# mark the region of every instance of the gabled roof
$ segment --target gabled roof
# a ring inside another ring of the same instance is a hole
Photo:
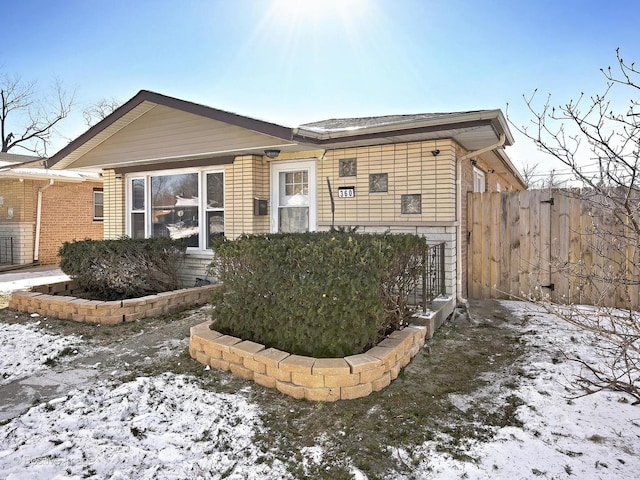
[[[444,113],[425,113],[371,117],[331,119],[309,123],[292,128],[148,91],[142,89],[138,94],[54,155],[47,162],[47,166],[58,169],[73,168],[73,164],[83,165],[78,159],[157,106],[166,107],[220,122],[266,136],[274,146],[284,152],[292,152],[316,149],[346,148],[351,147],[452,138],[468,151],[475,151],[497,143],[502,138],[505,146],[513,144],[514,140],[501,110],[484,110]],[[264,147],[250,146],[236,151],[211,148],[188,157],[211,158],[244,154],[264,155]],[[502,152],[493,156],[497,161],[507,156]],[[510,161],[505,167],[512,169]],[[118,166],[126,167],[124,162]]]
[[[46,166],[60,168],[64,168],[75,159],[101,143],[106,139],[157,105],[161,105],[215,120],[285,140],[290,140],[292,136],[292,129],[275,124],[225,111],[145,90],[141,90],[140,92],[101,121],[96,124],[48,159]],[[57,165],[60,161],[63,165]]]

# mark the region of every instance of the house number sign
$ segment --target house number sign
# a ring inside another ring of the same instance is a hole
[[[341,198],[354,198],[355,196],[355,187],[353,186],[349,186],[345,187],[338,187],[338,197]]]

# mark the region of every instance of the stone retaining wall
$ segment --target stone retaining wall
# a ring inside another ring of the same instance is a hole
[[[191,327],[189,350],[191,357],[203,364],[232,373],[237,376],[280,391],[295,398],[316,401],[333,401],[360,398],[385,388],[413,358],[424,344],[428,328],[421,326],[411,326],[393,333],[375,347],[362,354],[339,358],[316,358],[291,354],[253,342],[222,334],[209,328],[210,321]]]
[[[74,282],[63,282],[55,284],[35,287],[30,291],[17,291],[12,293],[9,303],[9,308],[28,313],[37,313],[43,316],[48,316],[63,319],[98,324],[116,324],[159,315],[176,313],[183,310],[191,305],[199,305],[207,303],[210,299],[212,290],[219,287],[215,285],[190,288],[161,293],[132,299],[109,301],[88,300],[72,296],[77,289]]]

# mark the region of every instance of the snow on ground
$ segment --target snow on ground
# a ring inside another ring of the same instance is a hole
[[[66,396],[38,405],[0,427],[0,478],[12,479],[97,477],[117,479],[132,478],[187,478],[272,479],[291,478],[285,467],[271,451],[262,452],[253,442],[253,436],[263,431],[258,409],[241,394],[224,394],[200,389],[194,377],[165,373],[154,377],[144,377],[119,385],[103,384],[72,390]],[[457,407],[463,410],[481,402],[503,408],[506,398],[519,398],[516,416],[524,426],[496,429],[495,437],[488,442],[470,441],[465,454],[473,460],[464,461],[439,450],[436,442],[428,442],[409,453],[396,449],[390,453],[415,466],[411,479],[636,479],[640,470],[640,407],[630,405],[630,399],[621,394],[604,392],[579,398],[569,383],[577,371],[579,365],[564,358],[563,353],[593,359],[595,341],[591,336],[525,303],[504,302],[504,306],[513,312],[514,320],[510,327],[521,330],[526,354],[507,371],[494,373],[486,378],[488,385],[472,394],[451,396]],[[48,335],[32,326],[1,325],[0,334],[0,359],[3,372],[33,371],[41,366],[46,355],[41,353],[12,360],[15,352],[32,352],[58,345],[47,352],[54,352],[73,341]],[[322,463],[327,446],[307,446],[302,452],[305,465]],[[352,473],[357,480],[367,480],[366,474],[353,466]],[[507,378],[518,379],[505,385]],[[395,474],[391,478],[404,478]]]
[[[525,403],[517,409],[517,417],[523,424],[522,428],[506,427],[499,430],[491,442],[473,444],[466,453],[476,462],[466,462],[454,459],[449,455],[436,452],[434,442],[425,444],[421,453],[425,459],[418,468],[426,473],[424,478],[451,479],[467,478],[478,479],[563,479],[567,478],[596,479],[637,479],[640,468],[640,407],[631,405],[631,398],[619,393],[604,392],[584,397],[576,398],[582,393],[573,389],[570,383],[573,376],[579,372],[579,364],[567,360],[564,355],[594,360],[595,338],[529,304],[518,302],[502,302],[518,319],[529,318],[524,327],[527,352],[514,367],[520,371],[519,386],[513,389],[505,389],[497,375],[486,389],[467,396],[459,396],[455,399],[458,407],[464,409],[481,399],[485,402],[514,395]]]
[[[195,385],[192,377],[166,373],[152,378],[142,377],[114,388],[104,385],[82,391],[74,390],[66,396],[32,408],[25,414],[0,429],[0,477],[10,479],[55,478],[80,478],[94,475],[98,478],[126,479],[193,478],[223,478],[238,479],[289,478],[282,464],[263,454],[253,445],[253,435],[262,428],[256,409],[239,395],[222,394],[204,391]]]
[[[82,340],[78,337],[53,335],[45,333],[38,328],[39,321],[27,324],[1,324],[0,330],[0,385],[7,384],[15,380],[29,376],[47,368],[46,363],[56,358],[66,349],[78,344]]]

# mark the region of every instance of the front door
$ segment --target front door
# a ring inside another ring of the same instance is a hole
[[[289,162],[272,162],[271,167],[271,231],[285,233],[314,231],[316,227],[316,184],[315,159]]]

